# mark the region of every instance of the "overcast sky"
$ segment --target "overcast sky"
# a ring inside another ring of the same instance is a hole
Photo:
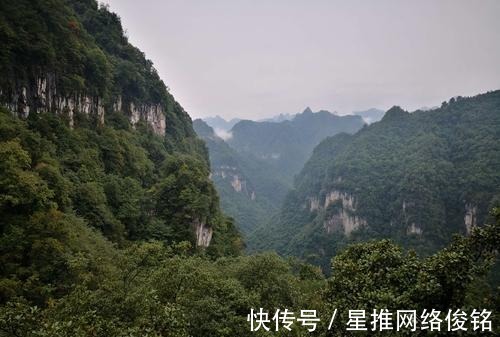
[[[309,106],[314,110],[325,109],[343,114],[374,107],[386,109],[395,104],[411,110],[424,106],[434,106],[455,95],[468,96],[500,88],[500,0],[403,1],[259,0],[106,0],[112,11],[118,13],[131,42],[142,50],[154,63],[160,75],[176,98],[193,117],[220,115],[226,118],[236,117],[254,119],[285,113],[296,113]]]

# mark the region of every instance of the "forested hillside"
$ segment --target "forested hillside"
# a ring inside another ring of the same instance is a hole
[[[247,234],[266,223],[282,204],[286,194],[291,187],[293,177],[300,169],[312,152],[313,147],[326,137],[342,132],[353,133],[363,126],[363,120],[358,116],[337,116],[326,111],[314,113],[308,108],[301,114],[297,114],[291,120],[273,121],[239,121],[228,133],[228,138],[224,140],[217,136],[213,129],[200,119],[194,122],[196,132],[208,144],[211,166],[211,176],[221,197],[221,205],[223,210],[234,218],[240,229]],[[222,118],[213,118],[208,121],[213,123]],[[219,121],[214,125],[222,125]]]
[[[2,139],[6,144],[5,157],[16,169],[34,171],[42,167],[61,177],[62,185],[43,176],[38,184],[47,185],[47,194],[44,198],[46,209],[72,210],[114,240],[154,238],[171,242],[186,240],[198,246],[208,246],[214,228],[226,222],[219,210],[217,195],[208,178],[208,155],[202,142],[196,138],[189,116],[170,94],[151,64],[139,50],[128,43],[117,15],[91,1],[64,1],[46,2],[19,1],[2,4],[1,36],[2,40],[1,61],[1,100],[7,109],[25,120],[21,121],[11,117],[5,111],[2,120]],[[12,212],[15,205],[23,203],[23,197],[6,197],[5,208]],[[26,192],[32,200],[37,200],[37,194]],[[27,216],[38,209],[31,208],[27,214],[20,214]],[[14,188],[13,194],[21,192]]]
[[[211,176],[220,196],[221,206],[225,213],[233,217],[244,234],[252,232],[257,225],[265,223],[278,210],[291,186],[281,172],[267,162],[248,153],[242,155],[232,148],[222,139],[217,136],[212,128],[198,118],[192,123],[197,134],[206,142],[210,154]]]
[[[387,240],[350,245],[333,257],[328,279],[319,267],[271,253],[242,256],[243,241],[232,220],[220,210],[219,199],[211,180],[207,146],[196,135],[189,115],[173,97],[143,53],[128,42],[118,16],[93,0],[21,0],[0,2],[0,337],[148,337],[319,336],[344,336],[349,309],[439,309],[444,315],[448,309],[494,309],[499,303],[498,294],[487,281],[488,271],[497,259],[500,230],[500,209],[493,209],[489,218],[484,208],[498,188],[498,109],[498,92],[445,105],[441,119],[432,112],[409,115],[394,108],[382,122],[365,128],[353,136],[342,134],[323,142],[297,180],[296,191],[286,201],[289,208],[298,197],[322,190],[323,183],[344,181],[354,194],[354,182],[362,177],[362,159],[383,157],[376,151],[398,149],[384,134],[385,125],[401,138],[430,128],[436,135],[422,153],[434,154],[434,144],[444,143],[456,150],[453,163],[464,162],[451,182],[465,191],[463,197],[471,206],[469,235],[457,237],[444,249],[423,259]],[[251,310],[261,308],[272,317],[279,308],[300,317],[301,310],[315,310],[320,321],[314,333],[296,319],[289,330],[251,332],[248,318]],[[243,161],[203,123],[196,130],[216,150],[211,163],[230,163],[249,181],[264,168],[258,160]],[[373,144],[356,156],[346,152],[347,169],[338,180],[336,159],[327,155],[343,153],[356,140]],[[422,238],[435,222],[419,222],[411,208],[419,206],[414,199],[405,199],[414,228],[422,228]],[[339,318],[329,332],[328,326],[333,309],[339,309]],[[319,215],[309,211],[296,217],[291,211],[290,225],[295,227],[303,214]],[[258,198],[267,181],[252,184]],[[494,330],[498,325],[498,310],[490,317]],[[454,134],[465,134],[463,143],[453,143]],[[423,142],[407,149],[418,155]],[[393,333],[426,336],[426,331]],[[387,336],[387,331],[369,331],[372,336]],[[423,126],[415,129],[412,120],[417,119]],[[477,335],[471,328],[461,335]],[[437,156],[448,154],[440,149]]]
[[[256,232],[250,239],[250,246],[259,249],[275,249],[282,253],[296,255],[326,266],[333,255],[349,242],[377,238],[391,238],[422,253],[432,252],[448,243],[454,233],[468,234],[473,227],[485,224],[489,210],[500,202],[500,90],[488,93],[469,98],[453,98],[439,109],[409,113],[396,106],[387,111],[382,121],[366,127],[354,135],[341,134],[324,140],[314,151],[313,155],[296,179],[295,188],[288,196],[280,214]]]
[[[308,107],[303,113],[295,115],[294,119],[280,122],[257,122],[246,120],[238,122],[231,130],[231,138],[227,139],[228,144],[241,154],[256,157],[265,161],[281,172],[292,182],[294,175],[298,173],[311,154],[314,147],[325,138],[342,132],[353,133],[359,130],[365,124],[360,116],[338,116],[327,111],[312,112]]]
[[[119,253],[114,247],[127,248],[135,241],[157,240],[170,245],[182,243],[188,252],[202,251],[210,256],[237,255],[242,247],[241,239],[231,220],[221,213],[217,194],[209,178],[208,154],[204,145],[195,135],[189,116],[173,98],[144,54],[128,43],[118,17],[93,1],[19,1],[0,3],[1,73],[0,144],[1,170],[0,227],[1,239],[0,298],[3,303],[20,297],[39,305],[67,294],[75,280],[74,263],[93,263]]]

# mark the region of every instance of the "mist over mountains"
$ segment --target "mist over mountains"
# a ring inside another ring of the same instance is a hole
[[[215,129],[218,129],[228,131],[237,123],[242,119],[236,118],[234,118],[228,121],[217,115],[218,116],[212,117],[207,117],[202,119],[210,126]]]
[[[404,159],[406,146],[419,147],[423,151],[424,144],[435,152],[441,146],[438,140],[433,144],[427,144],[437,135],[443,134],[444,142],[455,148],[461,138],[454,137],[456,130],[448,133],[447,128],[457,128],[454,123],[468,123],[469,131],[485,135],[484,123],[490,123],[490,136],[497,136],[498,123],[495,113],[497,92],[470,99],[454,98],[440,108],[420,110],[411,114],[399,108],[393,108],[386,112],[375,109],[357,112],[355,116],[338,116],[326,111],[313,112],[308,108],[290,120],[271,122],[239,121],[229,130],[231,137],[222,142],[233,158],[245,158],[265,168],[265,177],[285,182],[279,190],[290,188],[286,201],[283,195],[268,203],[266,211],[246,211],[243,217],[232,204],[242,193],[236,189],[228,188],[230,181],[242,180],[247,190],[251,190],[245,207],[256,203],[252,198],[265,196],[252,190],[252,185],[262,177],[257,174],[250,179],[240,168],[221,180],[220,173],[213,178],[221,196],[223,208],[239,222],[243,222],[250,251],[272,249],[301,257],[314,256],[309,262],[325,264],[345,242],[362,238],[391,236],[404,244],[429,253],[448,242],[454,232],[461,232],[477,223],[484,223],[488,211],[492,206],[490,202],[498,192],[492,191],[485,200],[462,201],[461,206],[447,200],[455,191],[440,190],[429,192],[440,185],[435,181],[426,194],[420,196],[404,185],[409,172],[423,172],[422,161],[431,167],[434,161],[443,161],[442,154],[424,159],[424,152],[410,152],[415,159]],[[403,212],[387,208],[393,201],[384,201],[388,189],[393,190]],[[369,210],[374,206],[364,206],[361,195],[382,203],[372,216]],[[460,120],[458,112],[472,114],[471,109],[481,109],[483,115],[477,115],[473,122],[467,114]],[[225,165],[216,154],[212,159],[212,172]],[[429,171],[428,181],[433,181],[435,174],[443,174],[443,170],[435,168]],[[498,184],[498,177],[492,175],[486,183],[493,187]],[[478,141],[477,145],[493,151],[492,143]],[[373,175],[377,172],[388,177],[385,184]],[[382,119],[379,123],[360,129],[365,122],[375,122]],[[248,214],[261,214],[250,221],[240,220],[249,218]],[[208,140],[210,155],[215,152],[214,145]],[[349,145],[357,136],[364,141]],[[367,157],[349,164],[364,153]],[[391,179],[404,181],[390,186]],[[388,229],[387,222],[401,229]],[[332,177],[334,169],[344,173]],[[294,183],[292,178],[304,166]],[[345,133],[332,138],[342,128]],[[388,165],[389,157],[397,162]],[[457,167],[458,161],[446,164]],[[353,182],[347,183],[350,176],[355,176]],[[449,172],[446,179],[451,179],[453,173]],[[374,140],[364,140],[370,134]],[[427,186],[424,180],[418,186]],[[425,222],[431,230],[422,227]],[[376,187],[381,195],[375,196]],[[356,186],[345,189],[346,184]],[[313,188],[316,192],[303,192]],[[490,163],[496,168],[500,163]],[[445,202],[440,208],[435,204]],[[418,130],[429,133],[420,135]],[[475,174],[471,173],[467,177],[472,178]],[[336,165],[346,165],[342,169]],[[492,158],[499,157],[491,153]]]
[[[386,112],[376,109],[356,112],[351,116],[338,116],[327,111],[314,112],[309,108],[291,118],[273,119],[269,121],[239,121],[228,131],[232,136],[224,141],[219,138],[218,147],[224,146],[230,155],[223,160],[215,153],[220,152],[206,135],[202,136],[208,144],[213,172],[223,167],[231,167],[229,157],[240,163],[249,160],[264,169],[266,178],[283,183],[278,190],[290,189],[285,198],[282,193],[270,203],[266,196],[255,192],[252,186],[263,177],[258,174],[250,178],[241,164],[232,167],[233,175],[227,174],[224,181],[219,173],[213,178],[221,197],[223,208],[236,219],[236,223],[243,222],[249,251],[274,250],[286,255],[295,255],[326,267],[330,258],[348,243],[378,237],[389,237],[422,253],[429,253],[447,244],[454,233],[467,233],[475,226],[488,221],[488,210],[494,207],[500,197],[500,177],[490,167],[500,167],[499,151],[493,139],[499,139],[500,124],[499,119],[500,108],[497,91],[470,98],[454,97],[440,107],[425,108],[409,113],[398,107],[393,107]],[[247,191],[246,215],[242,217],[232,203],[242,195],[240,190],[227,188],[237,180],[242,181]],[[267,200],[270,207],[257,207],[249,212],[248,206],[255,202],[256,195]],[[249,214],[261,214],[248,222]]]
[[[214,117],[208,117],[200,118],[204,121],[210,126],[215,129],[223,130],[228,131],[237,123],[243,119],[237,118],[233,118],[228,121],[218,115]],[[361,116],[365,122],[365,123],[369,124],[380,120],[384,116],[384,111],[379,109],[373,108],[369,108],[371,109],[352,112],[351,115]],[[277,123],[282,122],[288,120],[293,120],[299,113],[280,113],[280,114],[267,118],[255,120],[257,122],[273,122]],[[310,111],[312,112],[311,108],[306,107],[304,111]],[[332,114],[338,115],[336,112]],[[327,111],[325,110],[319,110],[322,111]]]
[[[234,125],[230,131],[232,136],[228,141],[229,145],[241,153],[248,153],[267,162],[283,172],[292,181],[293,175],[299,171],[316,145],[324,138],[341,132],[354,133],[365,124],[360,116],[338,116],[326,111],[321,111],[314,113],[308,108],[301,113],[296,115],[293,119],[280,122],[259,122],[244,120]]]
[[[485,321],[490,313],[493,328],[480,335],[497,336],[500,296],[500,89],[469,97],[454,96],[437,108],[406,111],[397,105],[384,112],[372,109],[345,116],[323,110],[280,115],[261,121],[213,119],[193,120],[163,81],[178,83],[175,76],[163,78],[143,52],[131,43],[119,15],[95,0],[20,0],[0,2],[0,337],[221,337],[292,336],[345,337],[346,314],[355,309],[370,311],[375,308],[433,310],[458,318],[451,309],[480,310]],[[369,33],[383,23],[372,9],[393,15],[396,2],[355,5],[353,14],[342,16],[349,25],[329,19],[338,11],[339,4],[303,2],[265,3],[266,11],[257,10],[255,17],[247,14],[265,2],[168,2],[118,2],[133,9],[134,18],[154,10],[140,26],[156,48],[163,47],[162,59],[191,60],[195,80],[211,80],[215,87],[187,92],[227,103],[234,97],[221,88],[223,83],[264,83],[274,85],[272,99],[290,104],[298,97],[269,79],[283,70],[291,74],[289,64],[260,68],[259,59],[301,60],[278,48],[282,42],[312,58],[323,81],[308,81],[294,73],[294,80],[314,91],[332,92],[320,83],[330,83],[328,62],[343,60],[335,57],[319,62],[315,35],[299,35],[310,27],[325,24],[322,34],[343,33],[355,21],[356,32]],[[415,48],[413,39],[398,28],[422,28],[405,21],[406,25],[389,26],[390,35],[369,40],[390,53],[359,53],[358,47],[374,47],[369,44],[354,45],[353,52],[362,57],[363,67],[348,67],[340,61],[341,70],[363,76],[346,76],[359,97],[373,84],[363,78],[372,70],[381,71],[379,93],[387,90],[385,72],[398,69],[397,59],[418,70],[412,63],[396,54],[395,40],[410,44],[406,49],[420,61],[423,52],[433,64],[439,49]],[[494,17],[486,2],[465,7],[454,1],[448,12],[433,2],[426,3],[436,16],[438,26],[424,22],[427,36],[443,27],[459,40],[459,26],[447,25],[444,13],[465,14],[463,22],[481,26],[485,17]],[[215,13],[231,20],[231,43],[226,46],[212,30],[219,21],[198,25]],[[204,53],[187,53],[185,48],[197,45],[185,33],[197,26],[207,36],[197,47],[223,53],[211,59]],[[314,313],[317,330],[313,332],[297,318],[288,328],[277,329],[284,314],[308,319],[303,312]],[[475,39],[466,49],[475,55],[485,34],[488,56],[494,56],[487,33],[495,30],[483,27],[483,34],[464,34]],[[371,337],[428,335],[428,330],[367,331]],[[224,51],[236,49],[253,59],[251,64],[222,62]],[[293,33],[284,29],[283,14],[298,4],[308,12],[298,11],[300,21],[291,21]],[[249,76],[231,75],[226,82],[219,71],[211,77],[216,61],[225,68],[249,71]],[[362,11],[378,23],[365,32],[357,29]],[[469,56],[451,52],[450,65],[473,65]],[[149,18],[160,13],[163,23],[181,22],[173,30],[163,30]],[[252,331],[256,308],[260,308],[261,322],[270,328]],[[267,98],[247,91],[245,97],[263,107]],[[253,42],[243,33],[245,21],[249,32],[259,31],[266,34]],[[346,49],[353,42],[336,38],[328,47]],[[319,8],[328,20],[304,20]],[[438,76],[424,76],[429,85],[445,86]],[[420,90],[397,89],[398,95],[419,96]],[[467,324],[470,330],[456,332],[461,336],[475,336],[480,333]],[[270,36],[273,49],[256,50]],[[238,105],[224,104],[214,109],[205,111],[224,111]],[[421,2],[405,3],[411,15]],[[197,68],[196,61],[212,61],[212,65]],[[492,75],[499,68],[489,65],[484,72]],[[444,330],[429,332],[432,336],[450,335]],[[274,5],[280,15],[267,15]],[[404,76],[407,83],[419,83],[410,76]],[[151,39],[152,33],[161,33],[162,39]]]
[[[370,124],[379,121],[383,117],[385,112],[382,110],[374,108],[372,108],[365,111],[361,111],[353,112],[353,115],[357,115],[362,117],[365,122],[365,123]]]
[[[238,122],[227,132],[231,135],[225,139],[205,122],[201,120],[195,120],[193,124],[196,132],[206,143],[209,149],[212,177],[220,196],[223,209],[236,220],[245,234],[249,234],[256,226],[267,222],[271,215],[279,208],[292,184],[294,175],[298,172],[312,152],[313,148],[324,138],[341,132],[354,133],[364,125],[360,116],[338,116],[326,111],[313,112],[308,108],[301,113],[294,115],[291,120],[285,119],[279,122],[260,121],[260,122],[244,120]]]
[[[195,119],[192,124],[197,133],[205,142],[209,151],[211,174],[211,178],[218,191],[224,212],[234,218],[243,234],[247,235],[253,231],[258,224],[265,223],[280,207],[291,186],[288,178],[279,170],[268,162],[249,153],[241,153],[234,149],[223,139],[218,136],[210,126],[200,119]]]
[[[252,249],[274,249],[286,255],[297,255],[327,267],[329,259],[348,243],[377,238],[390,238],[423,254],[428,254],[447,244],[455,233],[469,234],[474,227],[489,222],[489,210],[500,204],[500,90],[469,98],[453,98],[437,109],[425,111],[420,110],[410,113],[396,106],[386,112],[382,120],[364,128],[353,135],[341,134],[327,138],[318,145],[298,176],[279,213],[247,239]]]
[[[266,118],[257,120],[257,121],[262,122],[281,122],[287,120],[291,120],[297,115],[295,114],[285,114],[281,113],[281,114],[274,116],[270,118]]]

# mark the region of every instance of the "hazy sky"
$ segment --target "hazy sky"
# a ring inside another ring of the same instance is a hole
[[[296,113],[309,105],[313,110],[326,109],[344,114],[372,107],[386,109],[395,104],[411,110],[424,106],[434,106],[455,95],[467,96],[500,88],[500,0],[403,1],[251,0],[105,0],[120,17],[131,42],[147,54],[176,98],[193,117],[204,117],[218,114],[224,117],[260,118],[283,113]]]

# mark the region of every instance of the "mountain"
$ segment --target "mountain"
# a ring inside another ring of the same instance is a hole
[[[238,245],[239,237],[233,223],[220,212],[217,193],[209,178],[208,154],[203,142],[196,137],[190,117],[170,93],[152,65],[142,52],[128,42],[118,16],[94,1],[22,1],[2,2],[0,20],[0,95],[1,115],[0,132],[2,167],[0,214],[1,233],[16,232],[34,218],[49,222],[53,217],[64,220],[63,230],[88,226],[119,246],[132,241],[157,239],[170,244],[186,242],[195,250],[207,250],[207,254],[218,254]],[[3,276],[17,277],[6,269],[2,269]],[[2,245],[2,254],[7,254],[8,245]],[[36,242],[26,242],[26,253],[30,250],[29,245]]]
[[[266,162],[251,155],[242,155],[228,145],[224,140],[217,136],[213,129],[201,119],[193,120],[193,126],[198,136],[204,140],[208,148],[210,156],[211,178],[215,185],[220,196],[221,206],[225,213],[233,217],[244,234],[250,233],[258,225],[266,222],[274,212],[278,210],[286,194],[291,186],[281,174]]]
[[[257,122],[245,120],[239,121],[227,134],[231,137],[224,137],[219,130],[215,130],[202,120],[195,120],[193,124],[198,136],[204,140],[208,147],[211,166],[211,177],[220,196],[221,206],[225,213],[233,217],[244,234],[248,234],[264,223],[278,210],[291,186],[293,176],[303,164],[312,151],[313,147],[325,137],[341,132],[356,132],[364,123],[359,116],[340,117],[326,111],[314,113],[308,108],[301,114],[297,114],[293,119],[279,122]]]
[[[385,111],[374,108],[369,109],[364,111],[361,111],[353,112],[353,115],[357,115],[362,117],[364,121],[368,124],[370,124],[378,121],[381,120],[384,115]]]
[[[420,108],[417,110],[425,111],[434,110],[440,108],[437,106],[430,107],[424,106]]]
[[[496,221],[464,237],[458,237],[446,248],[428,258],[420,258],[385,240],[350,246],[332,260],[333,275],[327,280],[319,268],[292,258],[283,258],[274,253],[241,255],[242,243],[233,221],[220,211],[217,193],[209,177],[208,153],[205,144],[195,135],[190,117],[172,96],[142,52],[128,43],[118,16],[93,0],[20,0],[0,2],[0,213],[0,336],[47,337],[89,336],[100,337],[134,336],[175,337],[238,336],[247,337],[268,335],[265,327],[256,332],[251,330],[253,307],[266,316],[278,308],[298,313],[305,308],[318,312],[318,336],[344,336],[345,321],[342,313],[331,330],[325,328],[333,308],[344,314],[351,308],[493,308],[499,299],[485,281],[484,274],[498,250],[500,235],[500,210],[496,210]],[[249,182],[253,180],[251,165],[263,166],[251,157],[241,163],[208,126],[201,124],[197,131],[221,149],[214,162],[230,162]],[[282,330],[277,335],[310,336],[308,328],[296,320],[290,332]],[[486,151],[471,159],[475,163],[496,154]],[[403,118],[405,114],[395,110],[391,118]],[[275,324],[264,320],[263,324],[271,330]],[[252,187],[260,196],[259,187],[256,181]],[[469,137],[468,129],[460,130]]]
[[[220,130],[228,131],[237,123],[242,119],[236,118],[234,118],[228,121],[217,115],[217,116],[213,117],[209,117],[203,118],[203,121],[213,128],[213,129]]]
[[[398,107],[390,108],[380,122],[365,127],[354,135],[340,134],[326,139],[315,148],[313,154],[296,178],[293,191],[289,193],[281,210],[267,225],[259,228],[249,239],[250,249],[274,249],[283,254],[300,256],[312,262],[327,266],[331,257],[348,243],[377,238],[390,238],[408,248],[427,254],[447,244],[455,233],[468,234],[474,227],[487,223],[489,210],[500,202],[500,90],[468,98],[454,98],[442,105],[439,109],[409,113]]]
[[[277,123],[282,122],[287,120],[291,120],[297,115],[295,114],[285,114],[281,113],[281,114],[268,118],[266,118],[258,120],[258,122],[275,122]]]
[[[291,181],[293,177],[302,167],[311,154],[314,147],[325,138],[342,132],[353,133],[359,130],[365,124],[360,116],[338,116],[326,111],[313,112],[308,108],[302,113],[297,115],[292,119],[277,123],[273,122],[259,122],[244,120],[237,123],[231,130],[231,137],[226,141],[229,145],[241,154],[251,155],[266,162],[280,171]]]

